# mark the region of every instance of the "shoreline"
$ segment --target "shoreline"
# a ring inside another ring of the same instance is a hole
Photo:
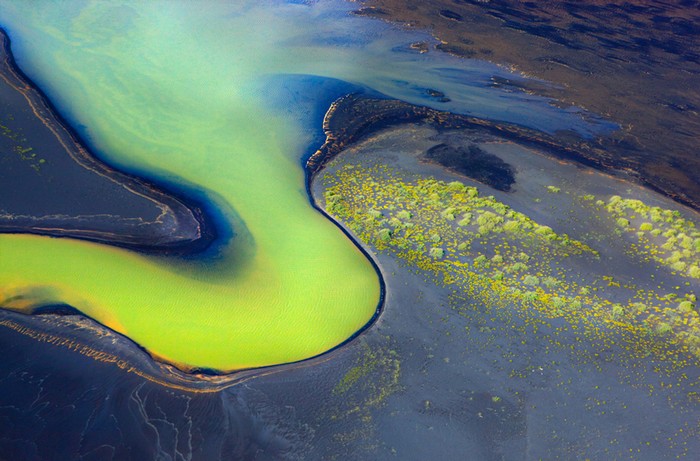
[[[169,361],[154,354],[127,336],[117,332],[69,305],[59,304],[34,308],[31,313],[27,313],[1,308],[0,316],[6,312],[28,319],[39,317],[59,319],[68,324],[78,325],[85,321],[89,321],[123,341],[127,342],[138,351],[144,353],[153,364],[161,368],[160,371],[167,380],[163,380],[144,372],[137,372],[140,376],[165,386],[193,392],[215,392],[254,378],[284,371],[293,368],[310,366],[330,359],[331,355],[367,332],[378,320],[385,305],[387,288],[385,278],[378,262],[367,247],[352,235],[348,229],[329,215],[324,209],[319,206],[311,190],[313,177],[310,171],[305,168],[305,188],[310,205],[338,228],[369,261],[378,277],[380,289],[379,300],[372,316],[359,330],[342,342],[320,354],[297,361],[260,367],[246,368],[228,371],[201,367],[193,367]],[[18,333],[32,337],[44,334],[40,331],[34,331],[30,327],[18,328],[10,326],[4,321],[0,321],[0,325],[13,330]],[[201,384],[206,383],[215,387],[203,389],[183,387],[183,382],[191,384]],[[129,366],[129,371],[136,372],[136,368]],[[121,369],[127,366],[120,365],[115,361]],[[97,361],[102,356],[98,354]]]
[[[141,175],[115,168],[101,158],[81,137],[53,104],[50,99],[18,66],[11,49],[11,38],[5,29],[0,26],[0,40],[4,57],[2,64],[6,70],[2,77],[25,98],[38,119],[50,129],[76,164],[123,187],[133,193],[153,202],[164,213],[170,212],[176,219],[187,219],[196,224],[196,235],[164,242],[149,241],[138,236],[120,236],[101,231],[85,229],[30,227],[6,225],[0,224],[0,233],[23,233],[61,238],[65,237],[111,245],[148,254],[185,256],[204,252],[224,237],[232,235],[232,230],[224,230],[223,221],[213,210],[214,206],[206,202],[203,191],[189,190],[187,186],[173,184],[161,179],[144,179]]]
[[[647,186],[700,211],[700,183],[692,172],[698,169],[697,158],[694,154],[698,128],[696,121],[698,102],[697,95],[682,89],[697,87],[700,50],[697,35],[689,33],[698,16],[697,10],[677,4],[657,4],[658,8],[638,8],[627,2],[613,2],[606,5],[620,14],[617,18],[606,13],[605,1],[574,5],[569,2],[553,2],[550,8],[535,8],[530,4],[516,1],[488,2],[439,0],[428,5],[404,0],[362,0],[353,13],[369,19],[379,20],[407,30],[426,29],[437,44],[426,44],[426,52],[445,53],[462,58],[489,61],[555,84],[557,87],[535,89],[535,93],[550,97],[566,106],[584,107],[617,123],[623,128],[598,140],[604,153],[626,161],[635,176]],[[672,18],[677,31],[658,18]],[[687,34],[684,46],[679,46],[676,39]]]
[[[305,176],[305,187],[309,204],[340,229],[371,263],[380,281],[380,295],[378,304],[372,317],[362,328],[340,344],[318,355],[298,361],[264,367],[225,371],[179,365],[153,355],[128,337],[120,335],[148,355],[153,362],[161,366],[173,367],[164,375],[194,377],[199,381],[215,382],[223,379],[227,383],[219,385],[226,387],[235,384],[241,376],[261,375],[318,361],[344,346],[367,331],[378,319],[385,303],[386,283],[380,267],[372,254],[340,223],[331,217],[316,201],[311,191],[312,183],[317,173],[323,169],[327,162],[349,145],[382,129],[399,124],[419,122],[428,122],[440,130],[463,128],[476,128],[527,145],[534,145],[564,159],[574,161],[610,173],[624,172],[649,186],[645,181],[623,167],[597,162],[586,155],[586,146],[576,149],[560,144],[551,136],[512,124],[500,123],[478,118],[444,112],[391,99],[376,99],[349,94],[335,101],[327,111],[323,121],[323,129],[327,140],[306,161],[302,160]],[[169,246],[155,245],[122,244],[95,237],[83,239],[123,247],[145,253],[152,252],[169,255],[198,253],[205,250],[217,240],[216,234],[203,233],[210,238],[196,240],[206,242],[200,247],[193,246],[191,242]],[[335,126],[336,118],[341,117],[350,109],[363,104],[376,105],[364,110],[358,124],[345,131],[339,131]],[[42,98],[42,102],[55,113],[58,121],[76,143],[80,143],[80,138],[61,117],[43,92],[36,87],[30,87]],[[150,186],[145,181],[110,168],[110,173],[145,187]],[[199,218],[204,231],[208,230],[205,209],[191,208]],[[50,232],[35,232],[42,235],[77,238],[68,231],[61,235],[61,229],[51,229]],[[84,153],[87,159],[99,165],[99,157],[85,148]],[[52,315],[74,317],[74,312],[68,310],[64,312],[51,312]],[[9,57],[17,72],[31,84],[30,80],[19,70],[8,51]],[[9,37],[5,36],[4,44],[9,52]],[[95,321],[80,313],[78,320],[85,318]],[[189,199],[176,198],[186,204]],[[664,194],[684,204],[680,199]],[[29,315],[48,315],[44,312]],[[35,233],[23,229],[22,233]],[[102,327],[112,332],[107,326]]]
[[[580,138],[567,143],[559,142],[556,137],[519,125],[446,112],[393,99],[384,99],[365,97],[355,94],[350,94],[336,100],[329,108],[324,118],[323,127],[326,137],[324,144],[307,160],[306,167],[314,177],[333,158],[348,146],[385,128],[406,123],[428,123],[439,131],[459,129],[479,129],[526,146],[543,149],[560,159],[577,163],[614,176],[624,175],[628,179],[644,186],[696,211],[700,210],[694,202],[663,189],[646,178],[630,165],[605,154],[604,150]],[[354,122],[351,116],[357,117],[359,122]],[[363,115],[358,118],[357,112]]]
[[[371,102],[385,104],[398,104],[398,108],[406,114],[397,118],[380,116],[366,125],[361,125],[359,129],[338,134],[333,129],[333,120],[337,113],[344,109],[344,104],[352,105],[363,99],[351,94],[343,97],[332,104],[324,117],[323,130],[326,134],[326,142],[304,162],[305,155],[301,160],[305,174],[305,188],[310,205],[341,230],[371,263],[377,274],[380,282],[380,298],[374,313],[367,323],[350,337],[336,346],[315,356],[298,361],[260,367],[226,371],[197,367],[190,367],[168,361],[153,354],[126,336],[119,334],[89,317],[70,307],[53,310],[48,306],[36,310],[49,309],[49,311],[27,314],[11,312],[28,318],[53,316],[60,318],[65,322],[77,325],[86,320],[93,322],[110,333],[127,341],[139,351],[144,353],[162,375],[162,379],[153,374],[141,372],[134,366],[129,367],[129,371],[135,372],[150,380],[166,386],[180,388],[194,392],[215,392],[246,380],[294,368],[309,366],[330,359],[331,355],[366,332],[377,322],[385,305],[387,288],[385,278],[376,259],[342,224],[331,217],[316,201],[311,191],[312,184],[316,176],[329,161],[349,145],[387,127],[419,121],[428,122],[446,130],[467,126],[486,130],[490,134],[497,134],[508,139],[545,148],[554,144],[553,140],[534,137],[527,129],[515,126],[502,126],[486,120],[442,112],[389,99],[364,99]],[[25,327],[23,331],[13,328],[16,332],[31,336],[42,333]],[[570,153],[564,148],[553,153],[569,160],[578,160],[563,156],[562,152]],[[200,389],[197,385],[203,385],[207,390]],[[98,354],[98,360],[104,355]],[[612,169],[611,173],[620,172]]]
[[[149,255],[191,257],[203,256],[229,239],[234,231],[222,232],[220,221],[224,221],[215,205],[207,202],[204,198],[205,192],[195,190],[172,192],[185,187],[150,178],[145,180],[131,172],[121,171],[104,162],[60,114],[49,98],[18,66],[11,51],[11,40],[5,29],[0,27],[0,34],[7,68],[24,87],[22,92],[31,104],[37,104],[40,109],[34,112],[43,114],[42,120],[47,126],[53,121],[59,130],[63,130],[69,142],[75,144],[78,155],[67,149],[74,161],[81,166],[122,185],[132,191],[154,201],[159,197],[163,206],[172,209],[166,202],[181,204],[188,210],[199,225],[199,233],[197,239],[154,244],[97,231],[54,228],[24,228],[20,226],[0,226],[0,233],[32,234],[56,238],[69,238],[114,246]],[[369,261],[378,277],[380,288],[380,296],[372,318],[351,336],[334,347],[315,356],[297,361],[262,367],[249,368],[229,371],[187,366],[169,361],[155,355],[130,338],[114,331],[69,305],[41,306],[28,313],[2,309],[3,311],[29,318],[59,318],[65,323],[79,325],[86,319],[112,334],[127,341],[138,350],[145,353],[154,364],[158,366],[166,381],[150,375],[143,377],[167,386],[181,387],[183,382],[191,384],[207,382],[216,386],[210,392],[217,391],[253,377],[281,371],[290,367],[307,366],[321,359],[326,360],[327,356],[357,338],[371,327],[379,317],[385,302],[386,284],[378,263],[365,247],[317,204],[311,192],[312,176],[304,165],[307,154],[300,160],[305,173],[305,187],[309,204],[338,228]],[[0,325],[30,337],[43,338],[44,332],[14,323],[0,322]],[[51,340],[55,344],[70,344],[72,349],[76,349],[75,343],[67,338]],[[110,354],[104,352],[94,354],[98,361]],[[122,368],[128,368],[119,359],[110,360]],[[93,348],[83,344],[81,348]],[[136,368],[128,367],[134,373]],[[193,195],[202,198],[193,199]]]

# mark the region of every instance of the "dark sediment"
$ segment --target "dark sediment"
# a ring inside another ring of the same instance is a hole
[[[304,437],[300,429],[272,427],[283,422],[278,418],[265,424],[261,407],[251,408],[253,402],[237,393],[223,391],[223,387],[195,378],[178,383],[172,380],[153,380],[154,376],[165,375],[148,356],[121,339],[110,336],[94,339],[101,333],[85,318],[82,324],[61,324],[61,320],[39,317],[27,317],[9,312],[0,312],[0,344],[5,352],[0,360],[2,378],[0,385],[0,459],[23,461],[54,460],[98,460],[159,459],[170,453],[183,455],[165,459],[222,460],[283,459],[286,453],[298,448],[291,439]],[[16,333],[38,327],[37,336]],[[100,349],[100,345],[110,344],[110,353]]]
[[[193,200],[188,193],[166,192],[168,188],[177,190],[183,187],[160,184],[158,180],[148,181],[117,170],[99,160],[58,112],[45,95],[17,66],[11,53],[9,37],[0,28],[0,154],[0,165],[4,178],[0,186],[0,233],[26,233],[83,239],[159,254],[188,254],[203,251],[221,234],[205,207],[206,203]]]

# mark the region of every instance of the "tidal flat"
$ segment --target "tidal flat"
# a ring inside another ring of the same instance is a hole
[[[610,176],[483,132],[439,132],[427,124],[403,124],[375,132],[345,148],[317,174],[311,188],[319,204],[369,245],[387,282],[387,300],[378,322],[353,342],[309,362],[218,378],[189,376],[174,381],[175,370],[160,369],[146,353],[118,335],[107,334],[87,318],[80,325],[57,316],[29,317],[3,311],[2,321],[58,335],[62,340],[37,341],[14,328],[0,336],[9,351],[1,361],[10,378],[2,381],[3,405],[16,409],[3,433],[24,428],[22,443],[3,443],[4,453],[23,455],[35,443],[35,460],[59,453],[78,460],[99,457],[192,455],[192,459],[421,459],[439,453],[446,459],[550,459],[613,459],[631,455],[636,459],[691,459],[698,448],[698,358],[680,334],[696,323],[697,314],[677,308],[697,290],[698,282],[635,249],[639,232],[619,225],[612,197],[634,197],[655,208],[671,210],[673,217],[697,223],[697,213],[622,178]],[[513,167],[516,180],[510,192],[500,191],[421,159],[430,148],[443,143],[462,147],[475,143]],[[670,306],[678,315],[666,313],[670,328],[661,328],[634,304],[643,301],[649,308]],[[70,414],[69,424],[81,425],[81,431],[64,436],[59,446],[50,437],[67,423],[59,408],[80,408]],[[528,229],[512,235],[497,210]],[[57,376],[71,381],[74,392],[61,391]],[[461,205],[471,210],[447,210],[461,193]]]
[[[341,2],[288,2],[212,3],[208,9],[186,5],[75,3],[62,7],[7,2],[2,17],[16,45],[18,61],[95,154],[114,167],[178,190],[191,183],[236,233],[214,251],[179,259],[136,253],[96,243],[13,233],[0,235],[0,291],[3,295],[0,329],[0,454],[18,460],[73,459],[269,460],[288,459],[489,459],[691,459],[698,450],[698,213],[644,188],[617,162],[604,163],[610,175],[580,165],[602,137],[620,128],[613,120],[538,95],[552,86],[487,63],[427,52],[431,37],[351,15],[352,6]],[[333,126],[329,102],[354,92],[343,122]],[[382,314],[369,329],[381,290],[376,267],[386,285]],[[343,227],[344,233],[312,208],[315,202]]]

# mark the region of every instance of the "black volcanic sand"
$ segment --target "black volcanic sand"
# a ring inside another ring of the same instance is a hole
[[[637,459],[641,460],[692,459],[700,450],[697,422],[700,416],[697,400],[689,397],[700,377],[698,367],[666,371],[666,363],[656,357],[635,358],[618,349],[602,346],[555,322],[558,343],[553,343],[546,328],[524,333],[516,315],[498,314],[475,299],[463,301],[461,314],[451,301],[451,287],[440,286],[386,252],[377,256],[387,284],[386,304],[378,322],[353,342],[322,357],[307,362],[188,385],[187,377],[156,364],[130,341],[104,331],[89,320],[54,316],[28,316],[0,311],[0,342],[6,353],[0,357],[0,457],[15,460],[191,459],[196,460],[408,460]],[[545,185],[566,183],[570,193],[593,184],[597,194],[629,188],[656,204],[672,203],[630,183],[588,171],[477,130],[439,131],[429,124],[407,124],[376,132],[339,153],[311,184],[314,197],[323,205],[324,181],[345,165],[388,165],[400,175],[416,174],[474,185],[514,207],[532,210],[534,219],[576,237],[589,231],[586,222],[566,214],[567,194],[547,195]],[[514,167],[516,181],[510,193],[501,192],[420,159],[430,147],[445,143],[456,147],[474,145]],[[619,259],[604,262],[614,271],[643,279],[643,268],[626,267]],[[30,339],[37,330],[53,336]],[[658,284],[670,283],[661,271]],[[541,205],[533,205],[535,198],[544,199]]]
[[[153,376],[164,375],[146,354],[124,339],[115,337],[87,319],[49,316],[30,317],[3,311],[0,315],[0,346],[4,352],[0,361],[3,372],[0,382],[0,459],[16,461],[33,460],[198,460],[246,460],[279,460],[288,452],[297,450],[307,428],[299,426],[284,427],[285,418],[276,416],[277,409],[258,404],[255,391],[247,392],[197,392],[198,384],[185,391],[170,388],[134,373],[133,365]],[[3,326],[9,322],[14,326],[41,328],[42,342]],[[62,333],[61,339],[51,340],[50,331],[59,329]],[[112,358],[112,354],[119,354],[119,363],[104,362]],[[90,349],[85,342],[93,343],[98,349]],[[98,348],[109,348],[111,353],[104,353]]]
[[[0,167],[2,174],[0,185],[0,232],[26,232],[49,235],[74,237],[114,244],[142,250],[170,253],[185,253],[202,249],[214,238],[215,232],[201,209],[169,194],[142,180],[117,171],[97,160],[62,119],[44,96],[16,66],[11,55],[9,39],[0,28],[0,143]]]

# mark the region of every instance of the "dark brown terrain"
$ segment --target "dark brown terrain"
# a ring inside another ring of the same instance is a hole
[[[609,137],[597,140],[597,152],[602,162],[637,172],[649,185],[697,209],[700,204],[700,158],[697,154],[700,124],[700,3],[694,0],[671,2],[656,0],[631,1],[611,0],[572,1],[460,0],[364,0],[356,13],[404,24],[413,28],[430,30],[440,42],[435,49],[468,58],[482,59],[510,66],[526,74],[559,84],[559,89],[536,89],[540,93],[557,98],[563,105],[574,104],[603,115],[618,123],[623,128]],[[507,86],[508,82],[494,81],[494,85]]]

